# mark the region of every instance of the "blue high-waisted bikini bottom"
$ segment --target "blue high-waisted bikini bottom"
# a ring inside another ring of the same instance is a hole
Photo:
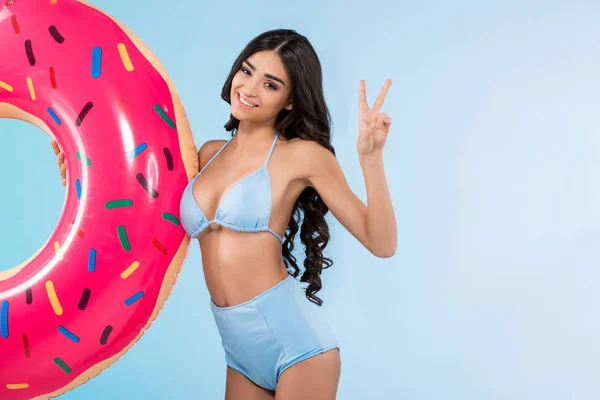
[[[219,307],[211,301],[211,306],[224,348],[227,365],[248,378],[256,384],[268,390],[275,390],[279,378],[283,371],[301,361],[334,348],[339,348],[337,341],[329,326],[322,316],[319,307],[308,300],[305,296],[304,290],[296,279],[290,276],[249,301],[230,307]]]

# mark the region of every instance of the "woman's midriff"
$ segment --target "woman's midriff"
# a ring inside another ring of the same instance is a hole
[[[210,228],[199,237],[205,281],[212,300],[218,307],[228,307],[248,301],[286,278],[288,274],[282,256],[282,244],[271,232],[239,232],[219,226]]]

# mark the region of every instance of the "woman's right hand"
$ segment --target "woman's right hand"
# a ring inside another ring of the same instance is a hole
[[[66,163],[64,157],[64,153],[62,153],[60,149],[56,140],[52,140],[51,143],[53,150],[57,157],[57,163],[59,167],[59,170],[62,181],[63,186],[66,186],[66,170],[67,168]]]

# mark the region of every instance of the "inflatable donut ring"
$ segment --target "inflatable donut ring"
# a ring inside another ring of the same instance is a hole
[[[16,268],[0,274],[0,400],[53,398],[87,381],[112,364],[137,341],[155,318],[170,293],[182,264],[190,241],[179,221],[179,201],[184,188],[198,169],[197,153],[183,107],[172,83],[157,59],[143,43],[118,22],[92,6],[77,0],[0,0],[0,118],[14,118],[30,122],[58,141],[66,156],[68,165],[67,190],[64,206],[56,226],[48,240],[31,258]]]

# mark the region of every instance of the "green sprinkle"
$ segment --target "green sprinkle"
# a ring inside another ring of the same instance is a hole
[[[163,212],[162,217],[166,220],[170,221],[171,222],[176,226],[179,226],[180,223],[178,219],[173,215],[167,212]]]
[[[128,239],[124,226],[118,226],[118,233],[119,239],[123,248],[126,252],[131,250],[131,246]]]
[[[169,118],[158,104],[155,104],[154,107],[155,110],[161,117],[171,128],[175,128],[175,123]]]
[[[66,374],[70,374],[72,371],[70,367],[62,360],[60,358],[56,357],[54,360],[55,364],[57,364]]]
[[[106,209],[112,209],[122,207],[129,207],[133,204],[132,200],[126,199],[122,199],[124,200],[118,200],[110,201],[105,204]]]
[[[91,160],[89,159],[84,155],[83,155],[79,152],[78,151],[76,155],[78,159],[84,162],[85,162],[88,167],[91,166]]]

